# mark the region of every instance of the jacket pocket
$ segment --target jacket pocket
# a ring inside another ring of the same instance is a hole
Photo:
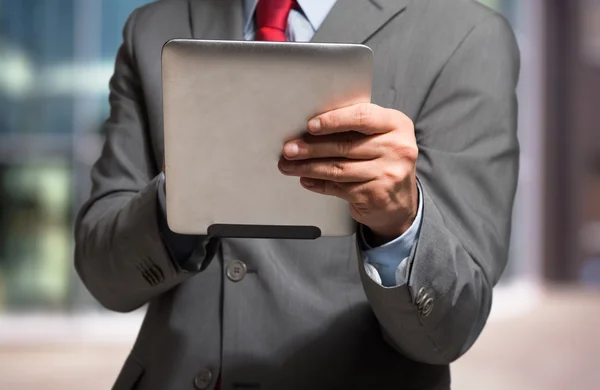
[[[112,390],[135,390],[137,387],[145,371],[143,366],[131,355],[129,355],[124,364],[119,374],[115,383],[112,388]]]

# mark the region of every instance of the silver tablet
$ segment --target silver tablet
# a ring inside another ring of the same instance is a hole
[[[291,43],[175,39],[166,43],[162,52],[162,68],[167,220],[172,231],[184,234],[207,234],[224,237],[289,238],[311,239],[321,236],[344,236],[354,234],[355,228],[347,202],[338,198],[313,193],[300,186],[299,178],[284,176],[277,167],[284,143],[305,133],[308,120],[319,113],[362,102],[370,102],[372,78],[372,52],[367,46],[348,44]]]

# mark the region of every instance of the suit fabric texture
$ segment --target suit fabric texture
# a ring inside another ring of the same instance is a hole
[[[93,192],[77,217],[75,266],[86,287],[99,302],[111,311],[128,312],[147,304],[146,315],[134,345],[113,387],[117,390],[173,390],[212,389],[220,372],[222,389],[298,390],[303,389],[450,389],[449,364],[470,349],[485,324],[492,304],[492,291],[507,262],[512,210],[518,173],[517,110],[515,91],[519,70],[519,52],[511,28],[501,16],[471,0],[339,0],[312,39],[316,42],[364,43],[374,51],[373,103],[403,111],[414,123],[419,152],[417,175],[422,188],[423,212],[419,242],[411,249],[404,285],[386,289],[366,275],[356,237],[322,238],[313,241],[222,239],[220,247],[200,242],[190,258],[203,265],[196,270],[184,269],[173,258],[160,237],[157,186],[163,158],[163,131],[161,85],[161,47],[171,38],[242,39],[242,0],[161,0],[135,10],[127,21],[110,86],[110,116],[104,126],[107,141],[92,171]],[[244,261],[248,272],[242,280],[233,283],[226,275],[226,267],[234,261]]]

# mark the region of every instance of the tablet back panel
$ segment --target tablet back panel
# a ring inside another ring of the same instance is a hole
[[[167,215],[168,226],[175,232],[186,234],[209,234],[228,237],[313,238],[320,236],[344,236],[354,233],[355,224],[350,215],[347,201],[313,193],[301,187],[298,178],[284,176],[277,167],[284,142],[305,134],[307,121],[316,114],[357,103],[371,101],[372,51],[363,45],[333,44],[182,40],[170,40],[163,48],[162,59]]]

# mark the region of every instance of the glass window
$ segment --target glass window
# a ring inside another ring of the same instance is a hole
[[[100,150],[102,139],[99,134],[100,126],[108,112],[108,83],[114,67],[114,57],[122,39],[122,30],[125,20],[132,11],[150,0],[1,0],[0,5],[0,206],[0,311],[42,310],[61,311],[98,306],[88,295],[74,275],[73,260],[72,226],[76,210],[90,192],[89,171]]]
[[[68,299],[69,281],[71,268],[70,189],[70,170],[67,162],[52,160],[28,165],[14,164],[0,166],[0,202],[3,206],[0,215],[0,306],[4,309],[64,309]]]
[[[509,262],[501,280],[501,285],[513,282],[538,280],[541,274],[541,193],[542,183],[541,146],[543,142],[543,134],[540,117],[542,110],[541,82],[543,64],[542,59],[541,29],[542,23],[538,3],[531,1],[507,0],[482,0],[504,15],[512,26],[521,52],[521,65],[518,92],[519,107],[518,134],[520,145],[520,169],[518,186],[513,213],[512,236],[509,252]]]

